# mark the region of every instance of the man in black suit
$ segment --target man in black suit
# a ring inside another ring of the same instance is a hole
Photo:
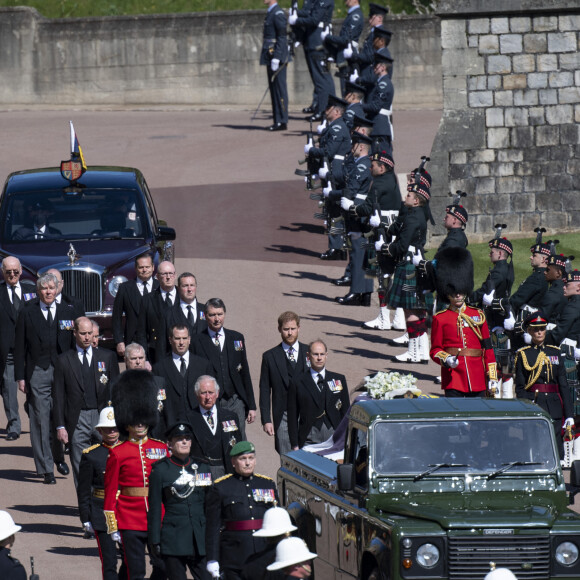
[[[44,476],[44,484],[56,484],[53,472],[54,464],[51,448],[51,415],[53,370],[59,355],[73,348],[75,343],[73,334],[74,322],[74,307],[63,303],[57,305],[55,301],[56,297],[57,281],[53,274],[44,274],[37,281],[37,290],[38,298],[22,308],[17,319],[14,354],[14,362],[15,378],[21,391],[28,394],[31,441],[37,474]]]
[[[198,403],[194,388],[196,382],[198,378],[211,372],[211,366],[207,360],[194,354],[189,351],[191,340],[188,327],[184,325],[171,326],[169,340],[171,347],[171,353],[155,365],[153,371],[154,375],[161,377],[165,380],[165,391],[166,399],[164,403],[164,417],[167,425],[172,425],[182,420],[186,420],[186,413],[197,407]]]
[[[86,315],[83,301],[80,299],[69,295],[63,292],[64,284],[61,272],[55,268],[51,268],[45,272],[50,273],[54,275],[57,281],[57,288],[56,303],[61,305],[61,302],[72,305],[75,315],[74,320],[79,317]]]
[[[25,215],[29,215],[29,220],[21,227],[16,230],[12,237],[16,240],[42,240],[59,238],[63,235],[60,230],[49,225],[49,217],[54,213],[52,205],[48,200],[40,200],[26,208]]]
[[[212,298],[205,304],[205,315],[208,327],[205,331],[193,337],[191,347],[194,353],[205,358],[210,361],[212,369],[208,374],[215,376],[221,388],[220,405],[238,416],[241,435],[245,438],[245,420],[249,424],[255,420],[256,408],[252,384],[246,352],[244,336],[238,332],[223,328],[226,310],[224,302],[219,298]]]
[[[187,325],[192,337],[204,331],[207,327],[204,305],[199,303],[196,296],[197,288],[197,283],[196,278],[191,272],[184,272],[178,277],[177,288],[178,299],[171,308],[167,310],[160,326],[160,330],[159,337],[169,337],[169,328],[175,325]],[[159,346],[163,355],[170,351],[170,346],[166,338],[162,341],[164,342],[159,341]]]
[[[288,434],[287,417],[287,394],[289,384],[293,376],[297,376],[308,370],[307,345],[299,342],[300,318],[296,313],[288,311],[281,314],[278,319],[278,329],[282,339],[282,343],[263,353],[259,386],[261,419],[264,431],[270,436],[275,436],[275,448],[279,454],[285,454],[291,450]]]
[[[175,266],[169,261],[163,261],[158,265],[156,277],[159,283],[158,287],[144,298],[138,323],[138,341],[146,350],[149,361],[154,364],[162,358],[161,353],[165,351],[164,346],[159,346],[160,341],[164,344],[167,339],[164,330],[164,315],[177,301],[177,297],[175,273]]]
[[[350,403],[347,384],[344,375],[331,372],[326,369],[327,351],[326,344],[319,339],[309,344],[309,357],[311,368],[307,371],[293,378],[288,389],[288,431],[292,449],[296,450],[308,444],[320,443],[327,440],[333,433],[348,409]]]
[[[114,301],[112,318],[113,332],[113,337],[116,344],[116,349],[119,356],[124,356],[125,345],[137,341],[138,322],[140,314],[143,297],[154,291],[158,286],[158,281],[153,279],[154,267],[152,256],[148,253],[140,255],[135,259],[136,279],[125,282],[120,285]],[[123,330],[123,314],[125,314],[125,326]]]
[[[220,388],[214,377],[207,375],[203,375],[195,382],[194,391],[199,405],[186,413],[187,421],[192,425],[194,435],[190,455],[196,458],[203,458],[210,466],[213,482],[227,473],[233,473],[233,468],[230,458],[229,452],[235,444],[243,439],[239,429],[238,415],[216,405],[220,392]]]
[[[91,320],[86,317],[78,317],[74,324],[75,349],[63,353],[57,359],[54,372],[54,382],[52,394],[53,402],[53,422],[56,427],[57,438],[64,445],[70,445],[72,466],[75,486],[78,480],[79,465],[83,451],[91,445],[93,439],[101,440],[95,429],[99,419],[99,413],[108,403],[111,398],[110,391],[111,382],[120,374],[116,355],[110,350],[92,348],[93,329]]]
[[[18,404],[18,387],[14,377],[14,353],[15,329],[18,313],[27,301],[36,298],[36,287],[33,283],[19,281],[23,270],[17,257],[7,256],[2,262],[2,272],[5,283],[0,284],[0,335],[0,364],[1,392],[7,421],[6,432],[7,430],[6,441],[16,441],[21,435],[21,423]]]

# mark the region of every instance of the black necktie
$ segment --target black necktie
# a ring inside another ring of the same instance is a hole
[[[180,365],[180,373],[182,377],[185,377],[187,370],[187,368],[185,360],[183,357],[180,357],[181,364]]]
[[[324,386],[324,380],[322,374],[319,373],[318,375],[317,384],[318,388],[322,393]]]
[[[168,308],[170,308],[173,304],[170,293],[168,292],[167,291],[165,299],[165,303]]]
[[[194,325],[194,321],[192,309],[191,305],[187,305],[187,318],[188,324],[192,326]]]
[[[215,425],[212,413],[211,411],[207,411],[206,413],[207,421],[208,424],[213,431]]]
[[[143,297],[144,297],[148,295],[148,287],[146,282],[143,282]]]
[[[54,318],[53,320],[52,311],[52,304],[51,306],[47,306],[47,320],[49,325],[52,325]]]
[[[21,301],[16,292],[15,286],[11,286],[12,299],[12,303],[15,310],[17,313],[19,310],[21,305]]]

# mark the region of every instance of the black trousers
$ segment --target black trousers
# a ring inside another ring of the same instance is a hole
[[[122,557],[122,563],[118,573],[117,571],[118,555],[116,543],[111,538],[109,534],[105,531],[99,531],[95,530],[95,534],[99,549],[99,555],[101,560],[103,580],[127,580],[127,571],[123,556]]]
[[[195,580],[210,580],[210,576],[206,569],[206,557],[184,556],[166,556],[162,556],[166,567],[166,571],[168,580],[187,580],[187,570],[188,568]]]
[[[445,397],[450,398],[463,398],[486,397],[486,389],[478,392],[465,392],[459,391],[455,389],[445,389]]]
[[[120,530],[125,556],[125,561],[127,569],[128,580],[144,580],[146,573],[146,562],[145,557],[148,535],[146,531],[128,530]],[[150,559],[153,570],[149,580],[167,580],[164,562],[159,558],[150,552]]]

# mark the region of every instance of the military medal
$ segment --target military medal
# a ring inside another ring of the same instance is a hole
[[[104,385],[108,383],[109,380],[107,376],[108,375],[102,374],[99,380]]]
[[[335,407],[336,407],[337,410],[340,410],[342,407],[342,401],[339,399],[336,403]]]
[[[222,428],[224,432],[229,432],[238,430],[237,424],[235,420],[232,420],[228,421],[222,421]]]
[[[242,351],[244,347],[243,346],[243,341],[234,341],[234,347],[236,351]]]
[[[233,435],[229,441],[230,448],[231,447],[233,447],[237,442],[236,438]]]

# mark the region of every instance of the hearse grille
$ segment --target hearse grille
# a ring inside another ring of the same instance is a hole
[[[490,562],[494,562],[497,567],[509,568],[520,580],[544,579],[550,576],[550,540],[548,536],[524,536],[511,535],[502,537],[492,536],[463,538],[459,537],[449,538],[449,580],[471,580],[484,577],[490,569]]]
[[[79,299],[83,302],[86,313],[97,312],[102,309],[102,288],[101,277],[98,273],[87,271],[80,269],[74,269],[70,270],[63,270],[62,273],[64,284],[63,292]]]

